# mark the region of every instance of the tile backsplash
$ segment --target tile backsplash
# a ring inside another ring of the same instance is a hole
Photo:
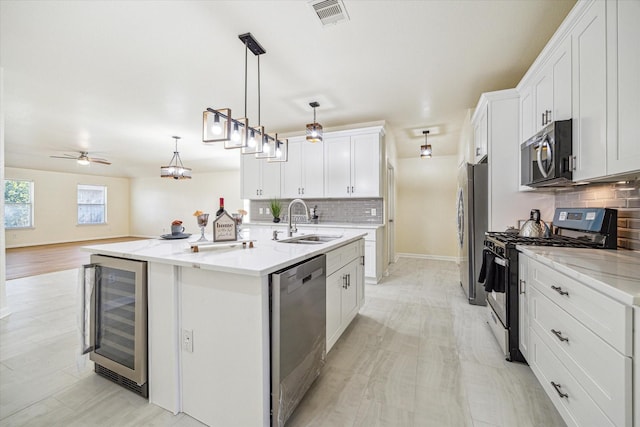
[[[640,181],[636,180],[630,183],[623,183],[590,184],[556,192],[555,201],[555,207],[602,207],[618,209],[618,248],[640,251]]]
[[[318,223],[338,223],[379,224],[383,223],[383,198],[372,198],[370,199],[304,199],[304,201],[309,208],[317,207],[317,214],[319,217]],[[270,204],[270,200],[252,200],[250,203],[250,215],[252,221],[264,221],[271,222],[273,218],[271,214],[265,213]],[[282,206],[282,211],[280,217],[283,221],[287,221],[287,209],[292,199],[280,199]],[[305,222],[297,217],[304,214],[304,209],[297,203],[293,208],[293,213],[296,217],[296,222]],[[263,213],[259,214],[262,208]]]

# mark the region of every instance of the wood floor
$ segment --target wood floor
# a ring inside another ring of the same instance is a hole
[[[366,302],[359,314],[328,355],[320,377],[315,382],[288,423],[288,427],[306,426],[473,427],[558,427],[566,425],[526,364],[506,362],[485,320],[486,308],[469,305],[458,283],[459,272],[455,262],[402,258],[390,270],[390,275],[377,285],[365,285]],[[202,423],[182,413],[174,415],[93,373],[91,362],[79,353],[77,317],[77,270],[59,272],[7,281],[7,301],[12,314],[0,321],[0,426],[160,426],[201,427]]]
[[[90,253],[81,251],[81,247],[90,245],[138,240],[140,238],[130,237],[104,239],[67,243],[33,246],[18,248],[6,249],[6,279],[8,280],[76,268],[89,262]]]

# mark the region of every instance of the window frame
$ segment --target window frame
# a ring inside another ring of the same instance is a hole
[[[108,209],[107,208],[108,204],[107,191],[108,187],[106,185],[98,184],[77,184],[76,195],[77,226],[107,225],[108,221],[107,214]],[[102,210],[103,222],[81,222],[80,213],[80,206],[102,206]],[[103,194],[103,203],[80,203],[80,190],[89,190],[91,189],[101,189]]]
[[[33,180],[23,179],[5,178],[3,184],[4,185],[3,192],[4,201],[3,222],[4,229],[7,230],[34,229],[35,227],[35,185]],[[6,185],[7,181],[21,182],[25,182],[29,183],[29,195],[30,199],[29,203],[10,203],[6,201]],[[29,205],[29,225],[23,226],[7,226],[6,221],[6,209],[7,205]]]

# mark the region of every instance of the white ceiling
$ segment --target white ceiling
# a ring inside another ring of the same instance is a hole
[[[428,137],[436,156],[455,154],[466,109],[474,107],[481,93],[515,86],[576,1],[572,0],[482,0],[382,1],[344,0],[350,21],[323,28],[307,1],[5,1],[0,1],[0,62],[4,74],[5,166],[119,176],[158,176],[160,166],[169,162],[174,146],[172,135],[182,136],[178,148],[185,165],[197,172],[239,168],[239,152],[201,143],[201,121],[203,109],[230,107],[235,118],[244,116],[244,46],[237,36],[250,31],[267,52],[261,56],[261,119],[268,132],[288,133],[301,132],[314,116],[308,102],[319,100],[318,121],[326,128],[380,120],[386,121],[388,136],[396,141],[398,157],[416,157],[423,137],[411,137],[411,130],[438,126],[441,134]],[[248,117],[253,125],[257,123],[256,57],[249,53]],[[110,165],[77,166],[75,162],[48,157],[82,150],[114,162]]]

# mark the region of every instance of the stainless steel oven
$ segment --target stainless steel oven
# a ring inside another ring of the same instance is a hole
[[[98,255],[92,255],[90,264],[83,266],[82,273],[83,323],[82,321],[83,353],[88,353],[95,366],[95,372],[143,396],[148,398],[147,366],[147,262]]]
[[[484,239],[483,264],[478,282],[483,283],[487,292],[488,312],[488,322],[504,353],[506,360],[526,362],[519,348],[519,281],[518,260],[519,252],[515,246],[546,246],[584,248],[616,249],[617,239],[617,210],[602,208],[557,208],[553,219],[554,233],[549,237],[526,237],[510,232],[487,232]]]

